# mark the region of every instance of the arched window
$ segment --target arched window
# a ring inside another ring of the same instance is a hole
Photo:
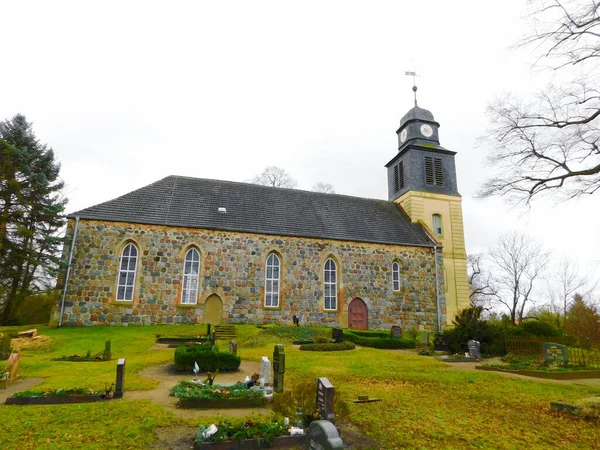
[[[265,292],[265,298],[264,305],[267,307],[278,307],[279,305],[280,272],[280,261],[277,255],[272,252],[267,259],[266,266],[266,272],[265,279],[266,283]]]
[[[337,271],[335,262],[331,258],[326,261],[324,268],[324,310],[337,310]]]
[[[436,235],[441,236],[443,231],[442,228],[442,218],[440,214],[433,214],[432,218],[433,230]]]
[[[392,275],[393,287],[393,291],[399,291],[400,289],[400,275],[399,264],[395,261],[392,265]]]
[[[196,304],[197,301],[199,274],[200,258],[199,252],[195,248],[191,248],[186,254],[184,264],[183,288],[182,291],[181,304]]]
[[[128,243],[121,252],[120,261],[120,266],[118,277],[117,293],[116,300],[119,301],[132,301],[134,293],[136,271],[137,265],[138,252],[137,247],[132,243]]]

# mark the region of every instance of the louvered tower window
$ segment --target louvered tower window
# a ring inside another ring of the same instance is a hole
[[[441,158],[434,158],[425,156],[425,178],[426,184],[440,186],[444,185],[443,173],[442,168],[442,162]]]
[[[403,161],[401,161],[395,166],[394,167],[394,188],[396,192],[397,192],[405,187]]]

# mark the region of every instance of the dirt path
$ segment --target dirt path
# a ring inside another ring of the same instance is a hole
[[[24,391],[44,382],[46,380],[43,378],[27,378],[23,379],[20,379],[9,385],[6,389],[0,390],[0,404],[4,404],[7,398],[12,397],[13,393]]]

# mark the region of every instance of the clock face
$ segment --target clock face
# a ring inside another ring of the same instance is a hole
[[[423,124],[420,129],[421,133],[426,137],[431,137],[433,133],[433,130],[431,126],[426,124]]]
[[[400,138],[401,142],[405,142],[405,141],[407,137],[407,130],[406,128],[402,130],[400,134]]]

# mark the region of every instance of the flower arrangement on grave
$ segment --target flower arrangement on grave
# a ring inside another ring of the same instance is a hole
[[[264,392],[259,390],[251,390],[248,386],[243,383],[237,383],[232,386],[211,385],[190,381],[181,381],[171,389],[171,395],[180,398],[220,399],[227,398],[249,398],[264,397]]]
[[[276,437],[281,436],[288,435],[289,431],[284,419],[277,416],[267,420],[259,419],[251,419],[244,421],[237,422],[223,421],[216,425],[207,426],[202,424],[199,428],[198,435],[196,442],[221,442],[226,440],[237,441],[241,441],[245,439],[253,439],[259,444],[266,444],[272,442]]]

